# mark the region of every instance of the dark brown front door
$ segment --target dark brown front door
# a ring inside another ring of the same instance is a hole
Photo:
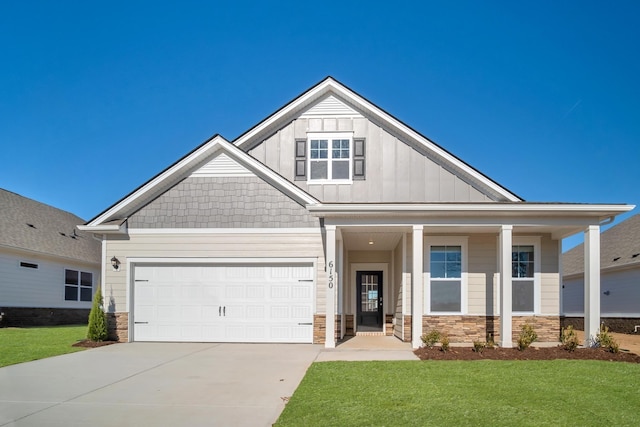
[[[357,271],[356,275],[357,293],[357,332],[376,331],[382,331],[383,323],[383,294],[382,271]]]

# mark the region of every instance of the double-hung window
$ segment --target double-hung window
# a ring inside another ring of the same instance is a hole
[[[93,279],[93,273],[69,269],[65,269],[65,301],[79,301],[88,302],[92,301]]]
[[[350,181],[352,178],[352,139],[351,134],[309,134],[309,181]]]
[[[456,239],[436,242],[428,245],[429,267],[429,280],[428,303],[429,311],[433,313],[461,313],[465,310],[464,305],[465,280],[466,272],[466,239]]]
[[[526,313],[535,313],[537,310],[539,271],[539,239],[516,238],[512,247],[512,308],[513,312]]]

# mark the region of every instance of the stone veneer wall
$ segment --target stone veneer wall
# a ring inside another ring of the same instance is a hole
[[[355,336],[354,327],[354,315],[350,314],[346,314],[348,315],[345,315],[345,319],[346,327],[345,336]]]
[[[403,328],[404,326],[404,342],[411,342],[412,338],[412,315],[404,315]]]
[[[78,325],[87,324],[89,315],[90,309],[47,308],[33,308],[11,307],[0,308],[0,326],[5,327],[49,326],[66,325]]]
[[[118,313],[107,313],[108,335],[108,339],[123,342],[128,342],[128,328],[129,324],[128,319],[128,313],[124,312]]]
[[[640,324],[640,318],[621,318],[601,317],[601,323],[608,327],[610,332],[623,333],[628,333],[626,334],[634,333],[635,326]],[[561,324],[562,328],[572,325],[576,330],[584,330],[584,317],[561,317]]]
[[[385,320],[384,331],[386,336],[393,336],[394,332],[393,317],[395,316],[392,314],[386,314],[385,316]]]
[[[326,337],[326,315],[321,315],[315,314],[313,322],[313,344],[324,344]]]
[[[423,316],[423,333],[434,329],[447,334],[452,342],[469,344],[475,341],[487,341],[491,339],[498,343],[500,339],[500,316],[475,316],[450,315],[446,316]],[[516,342],[523,324],[528,323],[533,325],[538,337],[537,342],[558,342],[560,334],[560,316],[512,316],[512,339]]]

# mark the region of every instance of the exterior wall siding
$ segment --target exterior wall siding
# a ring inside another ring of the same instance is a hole
[[[323,202],[383,203],[388,202],[404,202],[408,200],[415,202],[465,202],[492,201],[493,199],[440,165],[435,161],[364,117],[337,118],[333,117],[310,118],[302,117],[295,120],[250,150],[248,153]],[[311,184],[306,181],[294,181],[294,146],[296,138],[307,138],[307,132],[352,131],[355,138],[366,138],[366,179],[348,184]]]
[[[640,316],[640,268],[626,270],[601,273],[601,291],[600,295],[601,309],[601,317],[625,317],[636,318]],[[584,277],[565,279],[563,283],[563,315],[570,316],[584,316]]]
[[[100,266],[92,265],[75,261],[59,260],[30,253],[26,254],[18,251],[3,251],[0,255],[0,287],[2,291],[0,299],[0,308],[11,307],[40,308],[91,309],[91,301],[65,301],[65,269],[70,269],[93,273],[93,295],[100,283]],[[37,269],[21,267],[20,262],[37,264]]]
[[[259,178],[254,176],[250,177],[191,177],[184,180],[137,212],[128,219],[128,227],[133,228],[298,228],[319,226],[319,220],[311,216],[305,208]]]

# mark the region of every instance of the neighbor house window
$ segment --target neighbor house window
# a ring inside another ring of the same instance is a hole
[[[89,272],[84,272],[76,270],[65,269],[65,301],[86,301],[90,302],[92,300],[93,278],[93,274]]]
[[[537,244],[530,242],[533,244],[516,244],[512,246],[512,308],[513,312],[532,313],[536,311],[537,275],[539,262],[537,254]]]
[[[336,181],[350,181],[352,178],[352,139],[350,135],[332,135],[328,134],[324,135],[309,135],[309,181],[321,181],[325,180]]]
[[[463,312],[464,290],[465,262],[466,243],[455,244],[458,242],[452,241],[452,244],[431,244],[428,251],[429,257],[429,278],[428,304],[430,312],[451,313],[459,313]]]

